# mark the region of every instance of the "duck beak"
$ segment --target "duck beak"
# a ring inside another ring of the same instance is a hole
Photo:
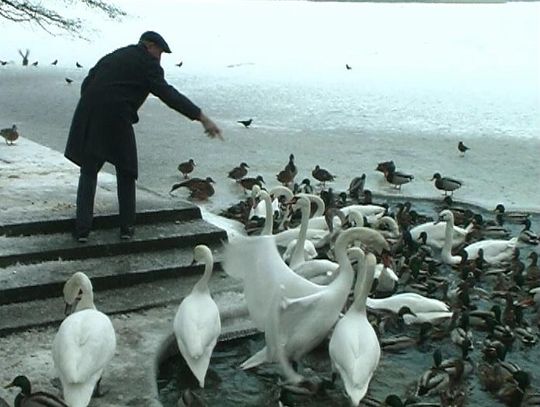
[[[4,389],[6,389],[14,387],[14,384],[13,383],[10,383],[6,385],[5,384]]]

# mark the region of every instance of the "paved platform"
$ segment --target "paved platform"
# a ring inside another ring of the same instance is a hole
[[[194,245],[205,243],[213,251],[216,263],[209,285],[221,311],[223,340],[252,332],[239,282],[231,279],[220,269],[219,260],[227,232],[204,220],[198,207],[188,202],[168,199],[140,186],[137,191],[137,225],[135,237],[130,241],[119,240],[117,224],[116,176],[103,172],[99,173],[95,207],[96,218],[89,242],[85,244],[76,243],[71,236],[79,170],[59,153],[21,137],[15,146],[0,145],[0,362],[0,383],[7,383],[20,373],[31,377],[34,389],[61,394],[54,384],[50,348],[58,326],[64,317],[62,290],[64,282],[76,271],[84,271],[91,279],[94,286],[96,307],[111,316],[117,335],[118,347],[116,355],[104,375],[103,384],[111,390],[107,395],[91,402],[92,407],[134,406],[139,407],[159,406],[156,380],[160,357],[172,349],[172,319],[179,303],[191,290],[203,271],[203,266],[192,264]],[[16,394],[0,387],[0,397],[13,401]]]

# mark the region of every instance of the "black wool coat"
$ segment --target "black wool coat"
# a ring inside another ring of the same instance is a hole
[[[79,166],[82,164],[84,157],[91,156],[102,159],[138,177],[138,166],[136,142],[132,124],[139,121],[137,111],[151,92],[171,108],[193,120],[198,119],[201,109],[165,81],[164,72],[157,59],[150,55],[143,44],[121,48],[105,56],[91,69],[81,85],[81,96],[73,117],[64,156]]]

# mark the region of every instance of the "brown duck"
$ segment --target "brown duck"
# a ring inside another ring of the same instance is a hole
[[[248,171],[247,169],[249,168],[248,164],[244,162],[243,162],[238,166],[229,171],[228,176],[228,177],[237,181],[241,179],[247,175]]]
[[[196,165],[193,159],[189,159],[188,161],[180,163],[178,166],[178,169],[182,174],[184,178],[188,178],[188,176],[194,169]]]
[[[294,175],[287,169],[285,169],[281,171],[276,175],[277,180],[283,185],[285,186],[289,186],[294,180]]]
[[[334,181],[335,177],[335,176],[331,174],[328,170],[322,168],[321,169],[319,165],[315,165],[317,166],[312,170],[312,176],[317,180],[322,183],[323,188],[324,187],[326,182]]]
[[[259,175],[255,178],[243,178],[239,180],[238,181],[244,190],[244,192],[245,192],[252,189],[254,185],[259,185],[257,186],[262,187],[262,183],[266,183],[261,175]]]
[[[296,175],[297,175],[298,171],[298,170],[294,162],[295,156],[294,158],[294,154],[291,153],[289,156],[289,161],[285,167],[284,170],[290,172],[290,175],[291,173],[293,180]]]
[[[68,407],[68,405],[60,398],[52,394],[45,392],[31,392],[31,383],[27,377],[22,375],[16,377],[11,383],[6,386],[6,388],[14,387],[18,387],[21,389],[20,393],[16,396],[14,404],[17,407]]]
[[[19,134],[17,128],[18,127],[14,124],[11,128],[5,128],[0,130],[0,134],[5,140],[7,145],[13,145],[15,140],[19,139]]]
[[[171,189],[170,193],[179,188],[184,187],[188,188],[190,192],[190,198],[198,200],[205,200],[214,195],[215,191],[212,185],[215,181],[210,177],[204,179],[200,178],[194,178],[178,183],[174,184]]]

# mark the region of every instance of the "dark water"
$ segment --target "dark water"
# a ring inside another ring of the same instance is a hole
[[[214,351],[206,379],[205,388],[201,389],[179,353],[162,363],[158,383],[161,401],[165,407],[175,406],[181,393],[188,387],[209,406],[278,406],[278,400],[289,406],[349,406],[350,402],[346,395],[340,378],[330,385],[331,370],[326,341],[305,358],[301,367],[308,378],[316,376],[322,383],[322,390],[314,396],[298,396],[286,391],[281,392],[279,366],[267,365],[247,371],[240,370],[239,365],[254,353],[264,346],[264,335],[260,335],[219,343]],[[462,353],[448,337],[441,340],[429,340],[420,346],[411,347],[398,353],[383,351],[378,368],[373,377],[367,395],[382,401],[388,394],[398,394],[403,400],[414,395],[419,377],[433,365],[432,353],[439,347],[444,358],[457,357]],[[505,405],[483,390],[476,373],[476,368],[482,357],[483,340],[488,336],[486,332],[473,329],[474,349],[469,355],[475,369],[464,381],[464,387],[468,396],[468,405],[485,407]],[[537,365],[540,361],[539,345],[524,345],[517,336],[507,353],[506,360],[517,364],[525,371],[531,374],[531,392],[540,390]],[[440,210],[434,202],[414,201],[412,208],[432,218]],[[484,300],[472,297],[471,302],[479,309],[489,309],[495,302],[505,309],[502,297]],[[539,334],[537,313],[531,308],[524,310],[524,320],[530,324],[538,338]],[[527,266],[530,261],[526,258],[532,250],[539,251],[537,246],[520,246],[520,260]],[[456,279],[458,274],[448,266],[440,265],[438,275],[447,276],[451,282]],[[493,288],[493,280],[483,279],[475,285],[491,292]],[[516,236],[523,227],[522,225],[505,223],[512,236]],[[493,219],[493,213],[479,208],[470,208],[477,213],[481,213],[485,219]],[[530,288],[524,284],[522,290],[515,294],[514,298],[517,302],[524,297]],[[405,326],[404,335],[413,336],[419,331],[417,326]],[[422,396],[419,401],[439,402],[439,395]],[[532,226],[540,224],[540,215],[532,215]],[[397,202],[388,201],[391,207]],[[398,291],[410,291],[401,287]],[[438,292],[432,296],[441,298]]]

